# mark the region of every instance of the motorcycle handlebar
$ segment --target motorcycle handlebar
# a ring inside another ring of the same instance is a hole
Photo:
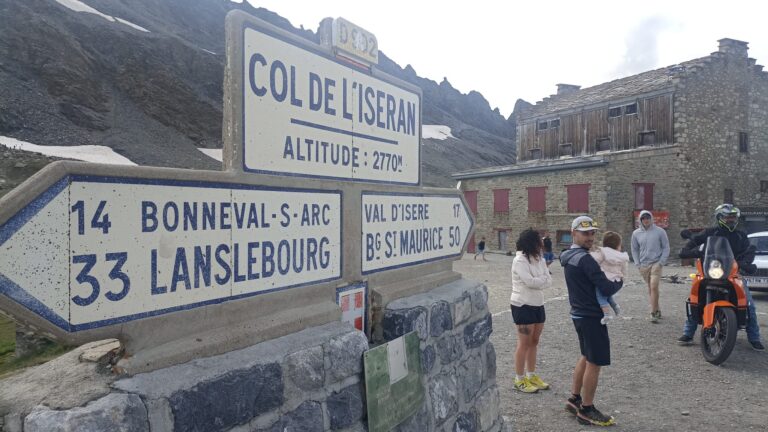
[[[703,258],[703,252],[702,252],[697,249],[685,249],[685,248],[681,250],[679,254],[679,258],[683,259],[694,258]]]

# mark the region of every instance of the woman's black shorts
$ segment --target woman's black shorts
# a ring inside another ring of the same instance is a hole
[[[544,306],[536,306],[524,305],[520,306],[510,305],[514,323],[518,325],[523,325],[543,323],[545,322],[545,311]]]

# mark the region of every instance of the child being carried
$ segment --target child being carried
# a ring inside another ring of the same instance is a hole
[[[626,275],[629,259],[627,252],[622,252],[622,238],[617,232],[608,231],[603,234],[603,246],[590,253],[600,266],[608,280],[616,281],[623,280]],[[596,296],[605,316],[601,319],[601,324],[605,325],[612,320],[615,316],[620,314],[621,309],[612,296],[608,297],[603,296],[598,289]]]

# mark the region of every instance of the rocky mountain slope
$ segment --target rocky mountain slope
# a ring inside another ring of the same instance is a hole
[[[224,17],[229,10],[239,8],[305,38],[316,41],[317,37],[313,31],[294,28],[289,21],[265,9],[222,0],[73,0],[0,0],[0,134],[41,145],[106,145],[140,165],[209,169],[220,169],[220,163],[203,154],[197,148],[221,148],[222,90],[224,62]],[[451,172],[485,166],[506,164],[514,162],[514,125],[494,111],[480,93],[460,94],[446,79],[439,83],[419,77],[410,66],[402,68],[385,55],[381,55],[379,68],[423,88],[423,123],[450,126],[453,138],[442,140],[425,139],[423,143],[423,178],[425,184],[447,186],[454,184],[449,177]],[[91,7],[91,13],[73,10],[63,4]],[[0,147],[0,157],[18,157],[18,152],[6,152]],[[7,163],[0,166],[0,179],[8,172]]]

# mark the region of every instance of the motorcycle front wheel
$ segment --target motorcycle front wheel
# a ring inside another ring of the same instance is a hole
[[[729,356],[734,348],[737,336],[737,320],[735,312],[732,308],[726,307],[717,307],[715,311],[713,327],[709,329],[702,329],[701,336],[701,349],[705,360],[715,365],[723,363]]]

